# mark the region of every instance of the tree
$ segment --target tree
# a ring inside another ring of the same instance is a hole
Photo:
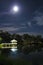
[[[0,37],[1,37],[0,40],[2,40],[2,43],[9,43],[11,41],[11,35],[8,32],[3,32],[3,31],[0,32]],[[4,54],[4,55],[8,55],[10,53],[10,49],[1,49],[3,55]],[[3,38],[1,39],[1,38]],[[1,41],[0,42],[1,42]]]
[[[0,45],[2,42],[2,38],[0,36]]]
[[[7,32],[3,32],[3,30],[0,34],[0,36],[4,39],[2,40],[5,44],[6,41],[7,43],[10,42],[11,38],[11,35]]]

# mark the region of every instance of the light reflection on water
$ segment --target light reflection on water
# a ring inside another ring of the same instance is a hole
[[[17,49],[11,49],[9,56],[13,58],[18,58],[19,56],[19,58],[25,55]]]
[[[18,49],[16,49],[12,48],[10,52],[10,55],[14,55],[17,54]]]
[[[16,52],[18,50],[13,48],[11,50],[12,52]]]
[[[10,52],[9,56],[12,57],[16,58],[18,54],[17,51],[18,53],[18,49],[16,49],[12,48]]]

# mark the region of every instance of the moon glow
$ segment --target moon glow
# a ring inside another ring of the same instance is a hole
[[[19,7],[18,6],[14,6],[13,8],[13,12],[18,12],[19,11]]]

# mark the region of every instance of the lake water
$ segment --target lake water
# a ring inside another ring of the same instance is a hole
[[[19,53],[17,49],[16,51],[11,51],[9,57],[16,58],[26,59],[28,61],[33,62],[33,65],[40,65],[38,64],[43,65],[43,51],[37,52],[33,52],[28,54],[24,54],[20,52]]]
[[[33,65],[43,65],[43,50],[39,52],[35,51],[37,52],[32,52],[28,54],[23,54],[25,53],[20,52],[16,49],[11,49],[10,53],[9,53],[8,57],[10,57],[14,59],[21,58],[19,59],[24,59],[25,60],[33,63]]]

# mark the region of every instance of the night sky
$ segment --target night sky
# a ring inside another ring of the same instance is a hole
[[[36,34],[34,35],[38,34],[42,34],[43,36],[43,0],[0,0],[0,30],[7,31],[11,33],[18,33],[23,34],[23,33]],[[17,13],[13,14],[13,12],[11,12],[12,7],[15,6],[16,5],[19,7],[19,11]]]

